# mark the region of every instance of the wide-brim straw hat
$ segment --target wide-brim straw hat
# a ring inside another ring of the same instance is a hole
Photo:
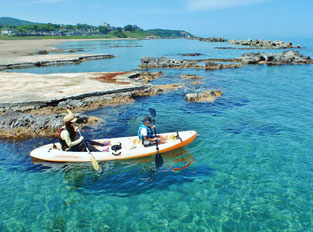
[[[66,110],[68,111],[68,113],[63,119],[64,122],[76,122],[77,118],[76,119],[74,115],[70,110]]]

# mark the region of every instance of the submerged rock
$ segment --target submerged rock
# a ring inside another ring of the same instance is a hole
[[[181,54],[181,56],[201,56],[204,54],[200,53],[185,53]]]
[[[203,77],[195,75],[187,74],[189,75],[180,75],[180,77],[188,79],[203,79]]]
[[[217,98],[222,96],[223,93],[219,90],[213,89],[211,90],[207,90],[203,92],[199,93],[190,93],[186,94],[185,98],[187,101],[194,102],[209,102],[213,103]]]

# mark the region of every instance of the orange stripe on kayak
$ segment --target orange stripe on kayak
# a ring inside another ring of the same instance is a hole
[[[197,134],[196,132],[195,134],[183,142],[177,144],[173,146],[168,148],[162,149],[159,150],[160,153],[164,153],[172,150],[177,149],[181,147],[185,146],[189,144],[196,138]],[[132,158],[138,158],[148,156],[154,155],[158,152],[154,151],[149,153],[143,154],[142,154],[135,156],[130,157]],[[121,158],[116,157],[115,161],[116,160],[117,160],[130,159],[126,157],[121,157]],[[98,161],[105,161],[100,159],[99,159]]]

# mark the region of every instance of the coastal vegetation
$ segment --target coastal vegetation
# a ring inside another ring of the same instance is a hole
[[[192,36],[190,33],[184,31],[178,30],[155,29],[145,30],[136,25],[127,25],[123,27],[114,27],[107,23],[104,23],[99,26],[94,26],[86,24],[69,25],[46,23],[37,23],[6,17],[0,17],[0,29],[1,33],[0,39],[44,39],[77,39],[84,38],[82,39],[101,38],[188,38]]]

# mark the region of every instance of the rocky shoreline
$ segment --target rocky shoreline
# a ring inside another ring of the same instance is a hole
[[[249,39],[247,40],[228,40],[227,42],[230,44],[238,45],[255,47],[259,47],[269,49],[285,49],[296,48],[300,48],[300,45],[294,46],[292,42],[276,41],[267,40],[261,39],[251,40],[253,39]]]
[[[5,59],[0,59],[0,71],[6,70],[9,69],[19,69],[32,67],[36,67],[56,65],[78,64],[89,60],[104,59],[110,59],[115,57],[114,55],[108,54],[58,54],[56,55],[51,55],[29,56],[24,56],[19,58],[11,59],[13,58]]]
[[[105,106],[131,103],[135,102],[134,98],[142,96],[151,96],[160,94],[171,89],[177,89],[181,87],[179,84],[165,85],[150,85],[150,81],[162,76],[162,72],[152,73],[124,72],[108,73],[97,73],[96,78],[95,75],[89,74],[88,78],[95,80],[99,86],[103,80],[107,88],[100,92],[94,90],[88,93],[82,93],[78,95],[70,95],[66,97],[43,99],[37,102],[27,99],[22,102],[14,101],[14,95],[11,101],[5,101],[0,98],[0,139],[12,139],[17,140],[22,139],[33,138],[37,136],[42,137],[57,137],[59,128],[63,125],[63,118],[66,114],[66,109],[71,109],[77,117],[81,128],[87,125],[101,122],[101,118],[89,117],[79,112],[84,112],[94,110]],[[121,86],[114,90],[109,86],[109,83],[116,86]],[[84,92],[83,86],[80,86],[79,92]],[[16,74],[21,79],[24,74]],[[126,79],[128,82],[126,85]]]
[[[244,53],[240,57],[227,59],[223,58],[195,59],[177,59],[166,57],[142,57],[140,67],[142,68],[141,72],[122,72],[70,73],[40,74],[1,72],[0,79],[2,96],[0,94],[0,139],[23,139],[37,137],[56,137],[59,129],[63,124],[63,118],[66,113],[66,109],[71,109],[77,116],[80,127],[101,122],[100,118],[89,117],[81,113],[110,105],[133,103],[136,97],[157,95],[169,90],[183,88],[182,84],[151,85],[151,81],[164,75],[161,71],[155,73],[147,72],[151,68],[190,69],[215,70],[230,68],[240,68],[246,65],[264,64],[271,65],[279,65],[312,64],[313,60],[308,56],[302,55],[298,51],[292,50],[281,53]],[[97,54],[65,54],[26,56],[11,59],[0,59],[0,70],[34,66],[55,65],[60,65],[83,62],[92,59],[102,59],[113,58],[113,55]],[[213,102],[222,95],[222,91],[211,89],[203,92],[189,93],[185,95],[186,101],[197,102]],[[270,44],[276,48],[295,47],[290,43],[286,44],[260,43],[260,49],[267,48],[265,44]],[[179,77],[194,80],[201,80],[201,76],[187,74]],[[202,53],[182,53],[181,56],[202,56]],[[226,42],[218,38],[201,41],[220,42]],[[250,41],[248,46],[256,43]],[[198,84],[202,82],[196,81],[192,84]]]
[[[205,42],[227,42],[228,40],[229,39],[221,38],[211,37],[207,38],[197,37],[191,37],[187,39],[193,40],[197,40]]]
[[[305,56],[301,54],[297,51],[286,51],[282,53],[245,53],[241,55],[241,63],[246,64],[266,64],[270,65],[293,64],[312,64],[313,62],[313,58],[312,60],[309,56]]]
[[[141,63],[140,67],[144,69],[147,68],[160,68],[181,69],[197,69],[212,70],[230,68],[238,68],[242,66],[239,64],[223,64],[214,62],[213,63],[214,59],[210,59],[209,61],[202,60],[204,59],[198,60],[186,60],[178,59],[163,57],[156,58],[150,57],[144,57],[141,59]],[[200,65],[199,63],[205,61],[204,65]]]
[[[239,68],[246,64],[267,64],[271,65],[278,64],[276,65],[285,64],[312,64],[313,60],[308,56],[301,54],[297,51],[286,51],[282,53],[245,53],[241,55],[241,57],[229,59],[202,59],[186,60],[163,57],[144,57],[141,59],[141,63],[140,67],[144,69],[153,68],[185,69],[194,69],[215,70],[229,68]],[[217,63],[218,62],[237,62],[235,63],[227,64]],[[200,65],[199,63],[204,63],[204,65]]]

